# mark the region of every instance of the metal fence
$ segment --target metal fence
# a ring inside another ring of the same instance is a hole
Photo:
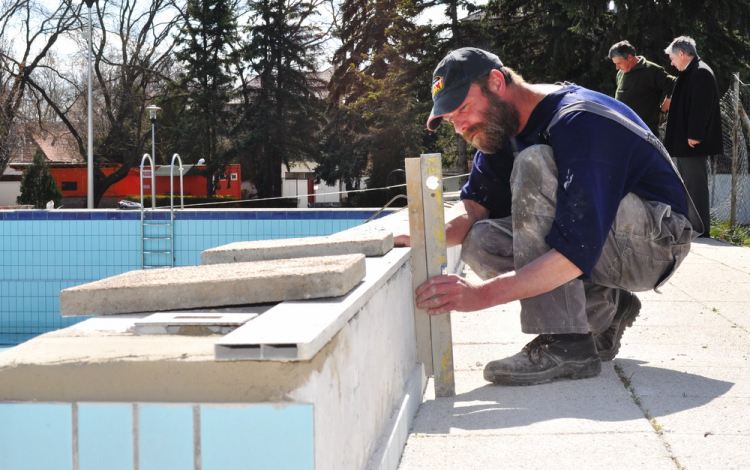
[[[724,152],[709,159],[709,184],[712,222],[728,222],[733,226],[737,224],[750,225],[750,191],[748,175],[748,136],[750,132],[750,121],[743,110],[750,110],[750,85],[742,83],[737,73],[734,77],[733,84],[719,102],[721,106]]]

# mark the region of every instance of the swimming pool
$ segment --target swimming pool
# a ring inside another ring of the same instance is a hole
[[[62,318],[59,313],[59,290],[142,268],[141,216],[139,211],[95,210],[66,211],[29,210],[24,211],[0,211],[0,348],[15,345],[39,334],[68,326],[85,318]],[[174,230],[174,266],[200,265],[200,251],[233,242],[328,235],[362,224],[374,214],[375,210],[320,209],[288,210],[197,209],[175,211]],[[169,254],[157,254],[153,263],[168,264]],[[156,219],[169,221],[169,210],[154,212]],[[153,236],[167,235],[169,228],[161,225]],[[156,251],[165,250],[169,240],[157,241]]]

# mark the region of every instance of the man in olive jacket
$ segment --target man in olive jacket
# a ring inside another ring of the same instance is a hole
[[[634,111],[647,125],[652,132],[658,137],[661,114],[670,107],[670,99],[676,78],[667,73],[664,68],[637,55],[635,48],[626,40],[614,44],[610,49],[608,55],[618,70],[616,78],[617,84],[615,99],[624,103]]]
[[[683,178],[689,194],[692,199],[705,226],[703,237],[710,237],[710,216],[707,161],[709,156],[723,153],[721,118],[718,89],[712,69],[698,57],[694,40],[686,35],[675,39],[665,50],[674,66],[681,72],[675,84],[668,119],[664,144],[671,156],[675,158],[676,165]]]

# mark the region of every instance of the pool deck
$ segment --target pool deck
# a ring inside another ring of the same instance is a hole
[[[481,376],[485,363],[517,353],[533,336],[520,333],[519,316],[520,306],[517,302],[477,312],[453,314],[454,361],[456,372],[456,398],[434,398],[430,382],[425,399],[418,413],[399,467],[403,470],[428,469],[546,469],[649,469],[724,470],[748,468],[750,457],[750,261],[750,249],[732,246],[718,241],[702,239],[694,243],[691,253],[660,294],[652,291],[638,294],[644,306],[634,325],[625,332],[620,353],[614,361],[603,363],[602,374],[596,378],[526,387],[504,387],[487,384]]]

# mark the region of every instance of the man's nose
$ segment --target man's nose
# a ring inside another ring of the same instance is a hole
[[[461,134],[465,126],[464,120],[460,118],[453,118],[452,121],[451,121],[454,127],[455,132]]]

